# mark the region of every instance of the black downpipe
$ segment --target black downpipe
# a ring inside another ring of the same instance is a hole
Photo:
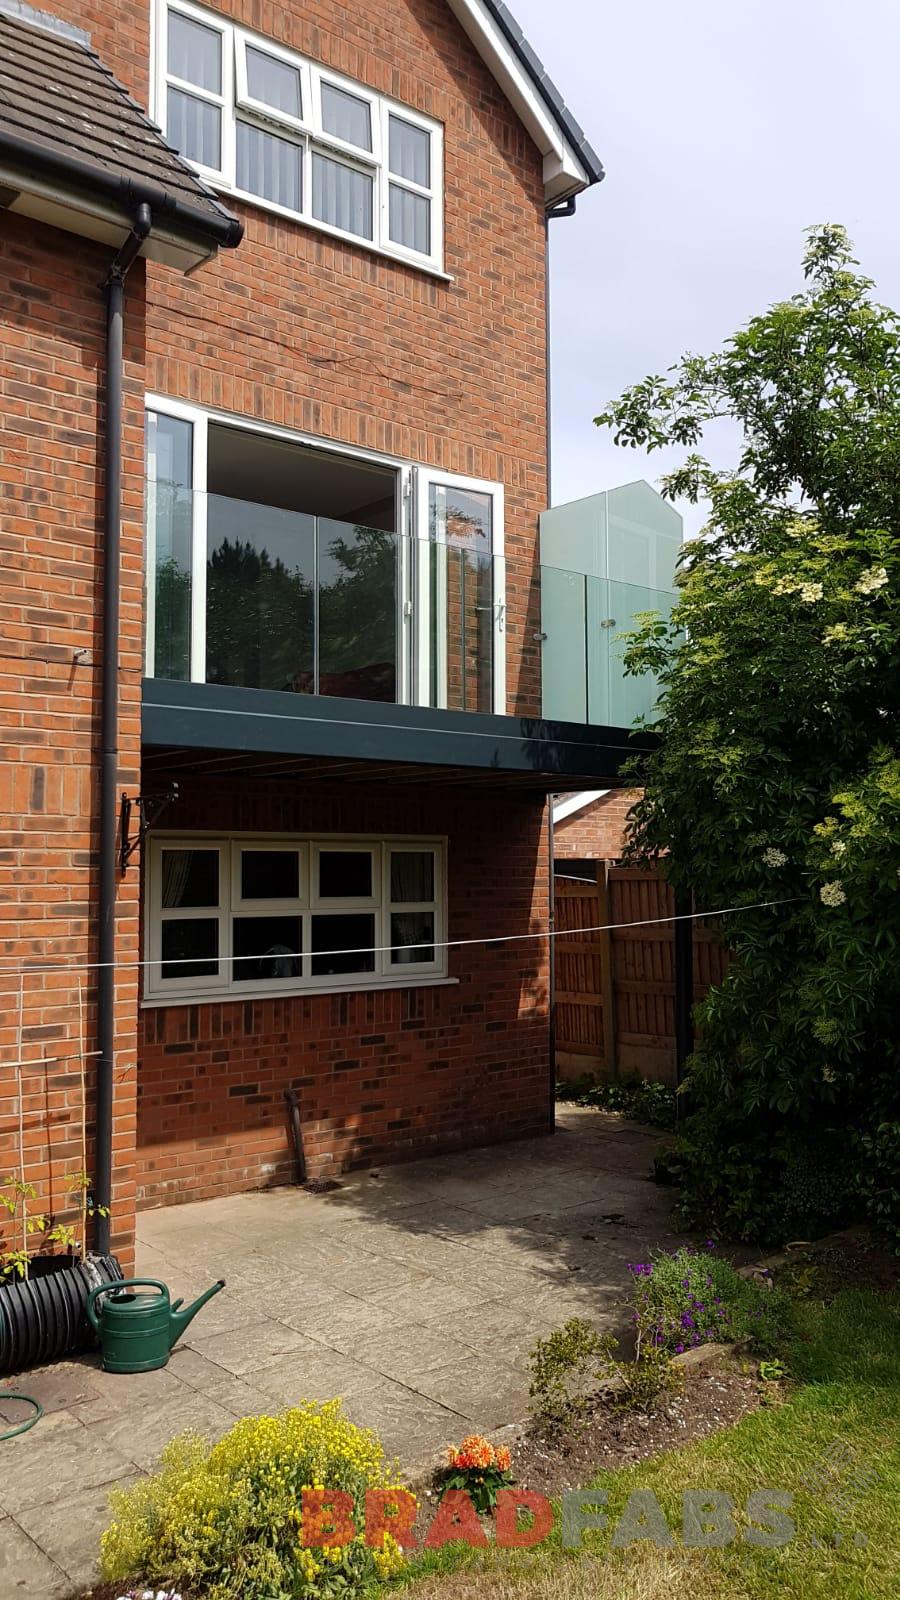
[[[684,1079],[687,1062],[693,1050],[694,1041],[693,1020],[694,987],[693,980],[693,901],[691,891],[676,891],[674,934],[675,998],[676,1089],[680,1089]],[[682,1096],[676,1093],[676,1121],[680,1118]]]
[[[106,381],[104,434],[104,490],[102,607],[100,812],[98,981],[97,990],[99,1050],[96,1095],[95,1180],[97,1208],[95,1220],[95,1249],[99,1255],[109,1255],[110,1227],[108,1212],[111,1204],[115,1019],[115,926],[118,846],[118,753],[120,586],[121,541],[124,296],[125,279],[152,227],[150,206],[139,205],[131,231],[110,266],[104,285],[106,300]]]

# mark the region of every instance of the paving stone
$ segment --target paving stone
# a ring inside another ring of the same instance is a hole
[[[99,1389],[92,1380],[89,1365],[79,1362],[59,1362],[24,1377],[8,1380],[0,1388],[0,1418],[13,1425],[31,1415],[31,1408],[23,1407],[22,1402],[6,1401],[5,1397],[8,1392],[25,1392],[40,1404],[45,1416],[70,1409],[98,1396]]]
[[[60,1600],[69,1595],[72,1587],[70,1577],[9,1517],[0,1519],[0,1595],[6,1600]]]
[[[197,1350],[209,1360],[236,1376],[243,1376],[249,1373],[257,1374],[293,1351],[299,1351],[310,1343],[303,1334],[279,1321],[268,1320],[262,1323],[210,1336],[203,1335],[186,1341],[192,1349]]]
[[[3,1442],[3,1470],[0,1476],[0,1509],[14,1516],[31,1507],[46,1507],[58,1497],[64,1497],[80,1488],[91,1489],[130,1475],[133,1471],[133,1457],[90,1432],[80,1419],[87,1414],[89,1403],[78,1408],[78,1414],[62,1412],[45,1418],[27,1433]]]
[[[33,1507],[18,1513],[17,1523],[55,1564],[66,1573],[69,1583],[65,1592],[70,1593],[72,1585],[87,1587],[99,1580],[99,1537],[111,1520],[109,1501],[110,1485],[93,1489],[81,1490],[73,1496],[62,1499],[53,1498],[52,1505]],[[138,1481],[140,1474],[116,1481],[115,1488],[125,1488]],[[42,1593],[36,1586],[32,1592],[37,1596]]]
[[[80,1414],[93,1449],[110,1451],[110,1458],[127,1459],[127,1473],[133,1472],[135,1466],[146,1472],[154,1469],[165,1447],[173,1437],[189,1429],[213,1441],[229,1429],[235,1421],[234,1414],[209,1396],[187,1388],[183,1383],[178,1383],[176,1392],[165,1399],[128,1407],[111,1414],[105,1407],[94,1414],[91,1406],[84,1407]]]

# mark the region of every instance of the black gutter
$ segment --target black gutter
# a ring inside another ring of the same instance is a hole
[[[121,536],[124,292],[125,279],[151,230],[153,219],[150,206],[142,202],[137,208],[132,229],[111,264],[104,286],[106,301],[106,369],[104,439],[103,601],[101,676],[101,752],[99,838],[98,1044],[99,1048],[96,1096],[95,1173],[96,1214],[95,1249],[100,1256],[109,1254],[112,1177],[113,1089],[115,1034],[115,933],[118,827],[117,784],[118,775],[119,647]]]
[[[0,135],[0,157],[6,157],[23,176],[54,181],[70,187],[75,195],[91,191],[121,210],[126,220],[135,217],[142,206],[151,208],[155,226],[167,223],[188,242],[195,242],[213,248],[238,246],[243,236],[243,223],[216,203],[217,211],[207,211],[182,199],[164,187],[146,179],[113,172],[69,154],[36,145],[33,141],[4,130]]]

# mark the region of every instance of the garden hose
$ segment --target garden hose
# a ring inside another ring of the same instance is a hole
[[[0,1394],[0,1403],[7,1400],[20,1401],[34,1407],[35,1414],[0,1434],[0,1442],[10,1439],[27,1431],[31,1428],[40,1420],[44,1413],[43,1408],[38,1401],[31,1397],[21,1393],[3,1390]]]

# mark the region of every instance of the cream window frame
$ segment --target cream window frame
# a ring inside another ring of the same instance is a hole
[[[144,1005],[239,1001],[247,997],[280,996],[395,988],[456,981],[448,977],[447,924],[447,840],[436,836],[302,835],[154,831],[148,838],[145,857],[144,914]],[[289,978],[236,981],[233,974],[234,922],[258,916],[299,917],[301,926],[300,974]],[[317,915],[372,916],[375,930],[375,971],[312,975],[312,920]],[[162,908],[162,851],[216,849],[219,857],[219,902],[214,908]],[[162,923],[173,918],[219,920],[218,975],[164,979],[161,965]],[[240,897],[240,850],[300,851],[300,896],[250,901]],[[363,850],[371,850],[373,858],[373,896],[322,899],[317,893],[316,866],[320,850]],[[390,852],[397,849],[434,855],[434,901],[415,905],[390,902]],[[391,960],[391,913],[418,909],[435,912],[434,961],[399,965]]]

